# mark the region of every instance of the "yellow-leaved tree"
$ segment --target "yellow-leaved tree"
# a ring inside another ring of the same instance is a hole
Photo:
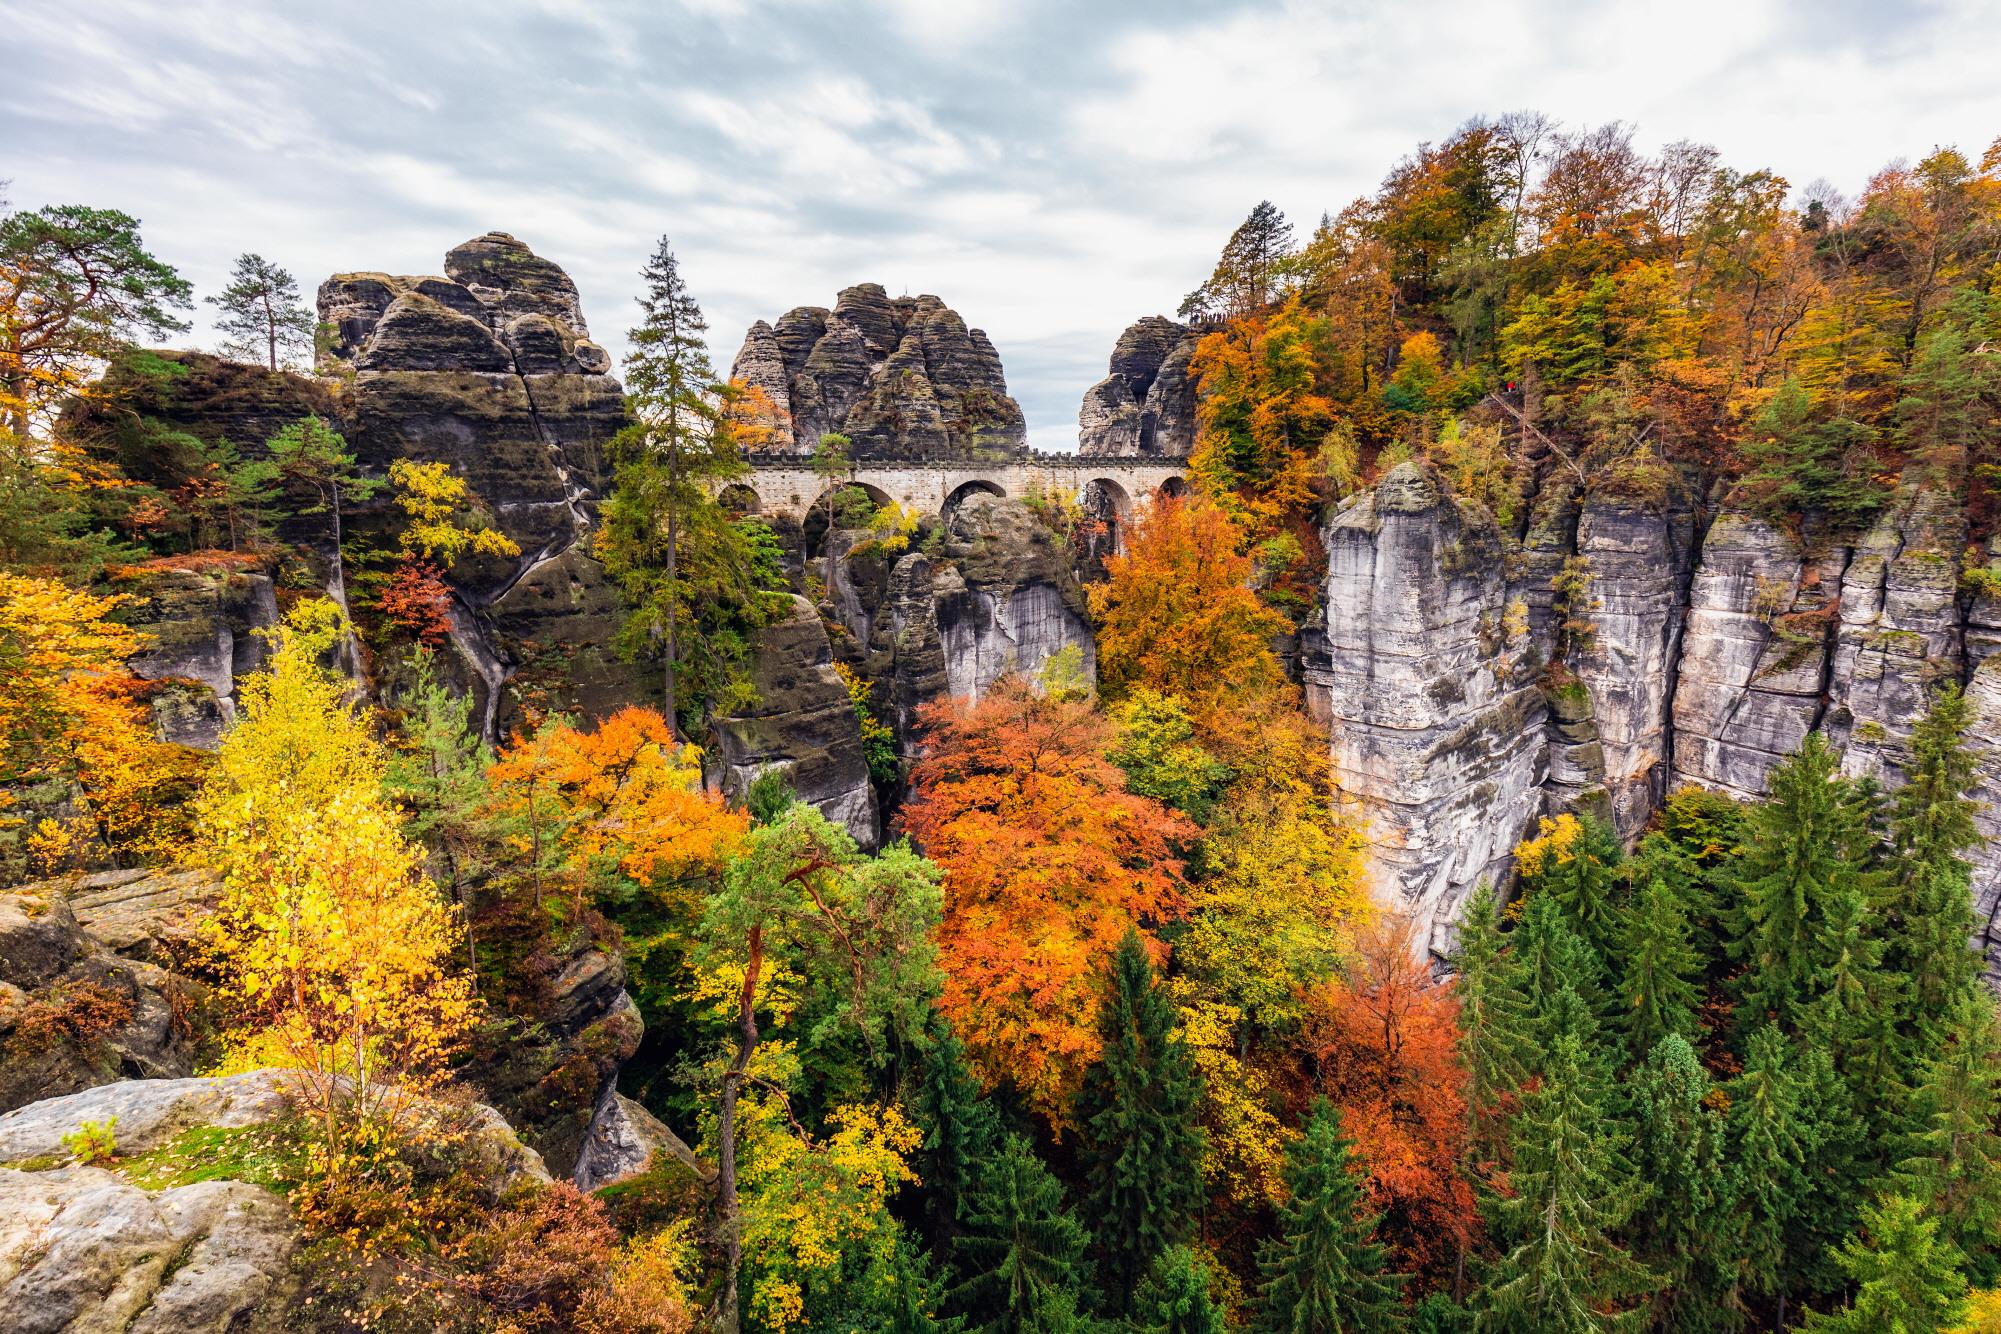
[[[226,1035],[225,1069],[278,1065],[297,1072],[297,1093],[324,1133],[325,1168],[333,1175],[407,1124],[412,1094],[434,1084],[475,1020],[471,981],[453,965],[463,928],[422,870],[422,852],[403,836],[399,816],[382,792],[385,753],[347,698],[347,686],[320,664],[345,629],[331,601],[301,603],[275,633],[270,670],[245,682],[239,719],[224,737],[213,772],[197,803],[200,851],[224,877],[224,894],[208,930],[232,1020]]]

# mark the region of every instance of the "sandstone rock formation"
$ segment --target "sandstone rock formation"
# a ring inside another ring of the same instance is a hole
[[[702,1180],[713,1178],[714,1169],[699,1161],[684,1141],[639,1103],[607,1087],[591,1124],[572,1178],[579,1190],[591,1191],[626,1180],[647,1171],[657,1153],[665,1153]]]
[[[78,887],[46,881],[0,892],[0,1112],[120,1079],[182,1077],[192,1072],[195,1046],[191,1014],[204,989],[156,961],[165,941],[186,937],[190,919],[213,892],[213,883],[199,874],[113,872],[85,879]],[[104,928],[102,938],[86,927],[86,921]]]
[[[823,434],[836,431],[850,437],[853,456],[992,457],[1018,452],[1026,444],[1025,420],[1009,394],[998,355],[983,331],[968,328],[961,316],[932,295],[890,298],[879,284],[863,284],[841,291],[832,310],[800,306],[771,324],[759,320],[750,328],[730,374],[761,391],[782,414],[777,449],[810,454]]]
[[[1196,431],[1197,390],[1188,365],[1199,335],[1194,330],[1159,316],[1143,318],[1124,331],[1113,350],[1107,377],[1086,391],[1079,417],[1079,453],[1088,456],[1186,456],[1193,447]]]
[[[262,667],[269,649],[258,633],[277,624],[278,612],[274,580],[262,570],[224,567],[212,570],[142,567],[116,580],[119,590],[135,598],[129,622],[149,636],[150,646],[130,663],[136,676],[161,683],[149,701],[161,739],[213,750],[224,728],[235,716],[236,681]]]
[[[833,668],[831,645],[817,612],[805,598],[794,596],[791,615],[760,632],[751,669],[759,700],[750,712],[717,720],[713,757],[719,767],[720,785],[731,797],[741,797],[758,775],[769,766],[784,770],[798,798],[819,808],[831,821],[845,826],[861,846],[873,849],[879,838],[879,812],[863,755],[859,725],[844,684]]]
[[[481,693],[487,730],[498,730],[501,685],[514,671],[535,667],[559,700],[595,714],[646,696],[640,672],[616,660],[609,647],[617,612],[615,596],[586,546],[596,502],[610,483],[603,446],[625,421],[621,390],[604,349],[590,340],[574,286],[564,272],[509,235],[495,232],[465,243],[445,256],[446,277],[402,277],[367,272],[336,275],[319,288],[320,315],[338,330],[331,358],[355,372],[345,402],[344,427],[362,465],[378,475],[399,457],[448,462],[465,479],[494,522],[522,548],[518,560],[462,560],[451,576],[462,599],[453,640],[465,658],[466,683]]]

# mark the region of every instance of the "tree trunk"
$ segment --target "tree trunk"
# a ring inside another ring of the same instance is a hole
[[[669,475],[669,491],[666,521],[666,600],[664,624],[664,712],[670,733],[678,733],[677,665],[678,649],[677,637],[678,601],[678,521],[675,507],[676,467],[670,462]]]
[[[742,1082],[759,1037],[755,1014],[755,989],[761,969],[763,946],[762,926],[753,926],[748,935],[748,961],[739,999],[739,1040],[737,1052],[723,1078],[718,1129],[718,1200],[726,1254],[725,1282],[718,1315],[721,1334],[737,1334],[739,1305],[738,1282],[742,1250],[737,1188],[735,1115]]]

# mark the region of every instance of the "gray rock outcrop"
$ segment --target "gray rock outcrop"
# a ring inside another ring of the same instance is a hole
[[[1127,328],[1113,348],[1107,377],[1087,390],[1080,410],[1078,453],[1088,456],[1186,456],[1193,447],[1196,433],[1197,388],[1188,368],[1199,334],[1191,328],[1157,316],[1143,318]]]
[[[1008,394],[1000,360],[988,337],[933,295],[890,298],[879,284],[863,284],[841,291],[833,308],[797,307],[772,325],[760,320],[749,330],[730,374],[763,392],[780,414],[774,449],[811,454],[823,434],[837,431],[851,439],[853,456],[998,457],[1021,451],[1027,432],[1020,408]]]
[[[583,1144],[572,1179],[579,1190],[591,1191],[624,1181],[647,1171],[657,1154],[667,1154],[700,1179],[711,1179],[715,1170],[700,1161],[683,1140],[636,1101],[608,1088],[601,1100]]]
[[[345,430],[364,467],[379,475],[400,457],[448,463],[467,483],[489,518],[521,548],[518,559],[464,558],[450,572],[463,605],[453,618],[464,683],[482,696],[481,717],[490,735],[500,730],[502,684],[524,665],[538,667],[538,685],[591,716],[648,697],[648,679],[609,650],[618,612],[615,592],[587,548],[597,501],[611,482],[603,448],[625,422],[621,386],[609,376],[610,356],[589,338],[574,284],[561,269],[509,235],[495,232],[467,242],[446,254],[446,277],[348,273],[329,278],[319,289],[320,317],[338,330],[330,357],[355,372],[346,399]]]
[[[262,570],[235,568],[204,570],[163,565],[157,568],[137,567],[116,580],[119,590],[134,596],[129,622],[149,636],[149,647],[130,662],[134,675],[160,684],[149,699],[158,733],[164,740],[211,750],[218,745],[222,731],[234,718],[237,681],[262,667],[269,648],[258,632],[275,626],[279,618],[274,579]]]
[[[818,807],[831,821],[845,826],[863,848],[874,848],[879,837],[879,814],[863,753],[859,723],[845,686],[834,669],[831,645],[817,611],[805,598],[794,596],[791,615],[759,632],[751,671],[759,702],[748,712],[716,720],[714,755],[723,791],[739,799],[765,768],[783,769],[798,799]]]

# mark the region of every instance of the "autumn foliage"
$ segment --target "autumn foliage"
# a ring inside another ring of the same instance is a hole
[[[1009,677],[978,702],[945,698],[924,707],[927,752],[913,774],[915,797],[904,812],[906,828],[946,873],[946,907],[939,940],[944,989],[940,1004],[990,1084],[1009,1079],[1058,1124],[1067,1119],[1070,1099],[1097,1050],[1096,1021],[1106,962],[1119,939],[1136,924],[1147,934],[1186,911],[1182,848],[1197,830],[1158,802],[1128,792],[1122,772],[1103,757],[1111,739],[1108,723],[1086,703],[1041,699],[1025,681]]]

